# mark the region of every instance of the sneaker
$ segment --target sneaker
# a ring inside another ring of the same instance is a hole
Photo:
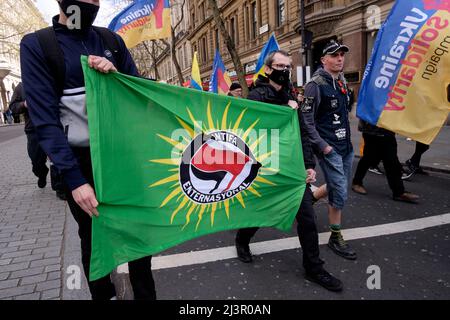
[[[401,179],[403,180],[407,180],[412,176],[404,171],[402,171],[402,174]]]
[[[339,292],[343,290],[343,286],[341,281],[333,276],[325,270],[323,268],[322,270],[316,273],[308,272],[305,273],[305,278],[310,281],[316,283],[320,285],[326,289],[335,292]]]
[[[346,259],[351,260],[356,260],[357,256],[356,257],[356,252],[346,243],[340,231],[339,233],[332,232],[332,233],[329,239],[328,246],[330,249],[338,255],[341,256]]]
[[[402,175],[402,179],[404,180],[412,178],[412,176],[416,173],[419,168],[412,164],[410,160],[407,160],[405,163],[405,167],[403,168],[404,174]]]
[[[253,261],[251,252],[249,248],[249,245],[243,245],[237,242],[235,243],[238,259],[245,263],[250,263]]]
[[[382,175],[384,174],[382,170],[378,167],[380,166],[376,166],[376,167],[369,168],[368,171],[378,175]]]
[[[404,192],[402,195],[396,196],[393,197],[393,200],[417,204],[418,202],[419,196],[415,194],[408,192]]]
[[[42,189],[43,187],[44,189],[47,183],[46,179],[46,175],[44,176],[42,176],[38,178],[38,182],[37,183],[38,187]]]
[[[56,196],[61,200],[66,201],[67,199],[67,198],[64,192],[59,190],[56,191]]]
[[[352,190],[357,193],[363,195],[367,195],[367,190],[361,185],[356,184],[352,184]]]

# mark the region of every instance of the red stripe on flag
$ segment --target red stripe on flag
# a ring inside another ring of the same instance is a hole
[[[229,87],[225,80],[222,68],[217,70],[218,78],[218,87],[223,91],[221,92],[227,93],[229,89]]]
[[[156,27],[157,29],[161,29],[163,26],[163,18],[164,4],[164,0],[156,0],[156,6],[154,10],[155,19],[156,23]]]

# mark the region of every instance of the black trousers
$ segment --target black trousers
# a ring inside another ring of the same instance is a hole
[[[308,272],[315,273],[322,270],[324,262],[319,257],[320,253],[315,211],[312,203],[313,195],[309,185],[307,185],[299,210],[296,216],[297,224],[297,232],[302,249],[303,255],[303,267]],[[251,239],[255,234],[259,228],[257,227],[253,227],[251,228],[247,228],[239,229],[236,236],[236,242],[244,245],[248,245]]]
[[[47,156],[39,145],[38,140],[36,133],[27,133],[27,151],[30,159],[32,163],[32,170],[33,174],[37,177],[46,177],[49,171],[48,167],[46,166]]]
[[[134,295],[135,300],[156,300],[156,295],[155,286],[151,269],[151,255],[128,263],[130,280]],[[70,191],[65,184],[65,189],[68,203],[73,216],[79,227],[78,231],[81,241],[81,253],[83,268],[87,278],[89,274],[91,252],[92,218],[77,205],[73,198]],[[89,287],[93,300],[107,300],[116,295],[115,289],[112,283],[109,275],[94,281],[88,281]],[[73,150],[78,160],[82,173],[92,187],[94,187],[91,158],[89,148],[74,148]]]
[[[369,168],[377,165],[381,160],[385,169],[385,173],[390,189],[392,190],[393,196],[399,196],[405,192],[403,182],[401,178],[402,174],[402,167],[397,155],[397,142],[394,135],[380,136],[371,135],[363,133],[364,143],[364,153],[357,166],[353,180],[353,184],[363,185],[363,180]]]
[[[419,168],[421,159],[421,156],[429,149],[429,145],[424,144],[419,142],[416,142],[415,152],[411,158],[411,162],[415,167]]]

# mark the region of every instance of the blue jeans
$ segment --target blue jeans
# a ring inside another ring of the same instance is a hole
[[[348,185],[351,180],[352,166],[354,153],[353,151],[343,156],[339,154],[333,149],[330,153],[319,158],[319,164],[326,180],[329,203],[330,206],[337,209],[342,210],[347,199],[348,193]]]

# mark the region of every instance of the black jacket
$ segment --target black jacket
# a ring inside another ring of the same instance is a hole
[[[24,114],[25,124],[24,131],[27,133],[33,133],[35,130],[28,113],[28,109],[25,106],[25,96],[23,88],[22,83],[19,83],[15,89],[9,105],[9,108],[13,114],[13,115]]]
[[[310,82],[305,85],[305,99],[302,107],[302,111],[306,125],[306,129],[310,135],[312,144],[314,149],[318,155],[322,155],[327,146],[331,146],[339,154],[343,156],[354,150],[351,143],[351,133],[348,115],[349,111],[349,98],[346,86],[343,78],[339,79],[335,79],[326,71],[320,67],[314,74]]]
[[[273,104],[280,105],[287,105],[288,101],[291,100],[297,101],[296,97],[287,89],[284,88],[277,92],[274,87],[270,84],[267,78],[259,75],[254,87],[250,92],[247,99]],[[313,151],[304,125],[302,113],[298,112],[301,135],[302,146],[303,150],[303,155],[306,169],[311,169],[315,167],[315,161]]]
[[[74,190],[88,181],[81,171],[78,156],[74,151],[76,147],[89,147],[87,117],[85,105],[85,85],[80,56],[85,55],[94,55],[108,58],[115,66],[119,72],[138,77],[138,71],[124,42],[119,35],[114,34],[119,44],[119,54],[122,58],[121,61],[116,61],[116,56],[108,50],[100,34],[91,27],[87,30],[71,29],[59,23],[59,16],[54,16],[53,21],[53,28],[65,62],[65,79],[62,87],[63,91],[61,97],[52,69],[48,64],[36,33],[30,33],[24,36],[20,45],[22,79],[29,111],[39,139],[39,144],[62,175],[70,190]]]

